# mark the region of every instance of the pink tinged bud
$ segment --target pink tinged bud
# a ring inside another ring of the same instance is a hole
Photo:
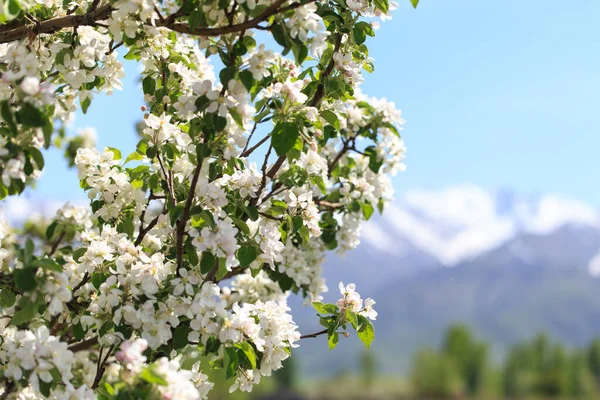
[[[144,112],[149,109],[144,105],[141,106],[141,111]]]

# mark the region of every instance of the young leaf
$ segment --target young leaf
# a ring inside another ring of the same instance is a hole
[[[357,332],[359,338],[365,345],[368,350],[371,344],[374,339],[374,328],[370,320],[365,317],[361,315],[358,315],[359,322],[360,326]]]
[[[13,306],[16,300],[16,295],[10,290],[6,288],[0,290],[0,306],[4,309],[9,308]]]
[[[201,262],[200,263],[201,273],[204,274],[208,273],[214,266],[216,261],[216,260],[215,256],[210,252],[206,251],[202,254]]]
[[[334,349],[337,345],[339,340],[339,335],[337,332],[333,332],[328,335],[328,342],[329,348],[330,350]]]
[[[10,322],[10,324],[15,325],[21,325],[26,323],[33,319],[37,313],[37,306],[33,301],[28,300],[26,304],[22,308],[16,312]]]
[[[140,376],[140,378],[151,384],[154,384],[162,386],[166,386],[168,385],[167,381],[150,367],[146,367],[142,372],[139,376]]]
[[[32,268],[27,267],[19,269],[15,269],[14,274],[14,280],[15,286],[18,290],[22,292],[26,292],[31,291],[35,289],[37,285],[35,278],[35,270]]]
[[[16,114],[19,121],[24,125],[31,127],[41,127],[46,124],[47,118],[41,111],[29,103],[24,103],[21,108]]]
[[[387,14],[389,7],[389,5],[388,0],[374,0],[374,4],[376,8],[382,12],[382,13]]]
[[[257,361],[255,352],[253,347],[247,342],[243,342],[235,345],[242,351],[242,352],[252,368],[252,369],[256,369],[257,365]]]
[[[290,150],[294,147],[295,142],[299,135],[298,129],[296,125],[292,123],[287,122],[278,124],[274,129],[271,135],[271,141],[272,145],[276,152],[278,156],[284,155]]]
[[[337,314],[338,312],[338,307],[333,304],[325,304],[321,302],[313,302],[312,304],[316,311],[321,314]]]
[[[258,256],[258,249],[254,246],[246,245],[242,245],[239,249],[237,253],[237,257],[240,262],[240,266],[243,267],[249,266]]]
[[[229,348],[226,348],[226,353],[229,359],[226,368],[226,378],[228,379],[233,377],[236,376],[237,369],[239,365],[239,361],[236,348],[231,347],[227,347]]]

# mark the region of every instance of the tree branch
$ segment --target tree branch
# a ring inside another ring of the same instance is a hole
[[[63,231],[59,236],[52,246],[49,253],[47,254],[48,256],[49,257],[53,255],[56,251],[59,245],[62,241],[64,238],[66,234],[66,231]]]
[[[324,330],[314,333],[300,336],[300,339],[313,338],[315,338],[321,335],[329,333],[327,329],[324,329]]]
[[[27,37],[32,33],[35,35],[42,34],[50,34],[68,28],[75,28],[79,26],[96,26],[98,21],[106,20],[114,9],[108,4],[93,10],[91,6],[90,11],[81,15],[70,15],[63,17],[55,18],[27,25],[9,24],[0,29],[0,43],[7,43]],[[289,0],[277,0],[256,17],[238,24],[231,24],[227,26],[215,27],[201,27],[193,29],[186,23],[177,23],[173,21],[177,17],[184,16],[181,12],[154,22],[154,26],[167,28],[173,31],[184,34],[208,37],[211,36],[216,36],[243,31],[257,27],[262,22],[266,21],[272,16],[282,12],[288,11],[313,2],[316,0],[308,0],[303,2],[295,3],[285,7],[280,7]],[[149,20],[148,25],[153,25]]]
[[[94,26],[98,21],[107,19],[113,8],[109,5],[105,5],[101,7],[81,15],[70,15],[63,17],[56,18],[32,24],[24,25],[13,29],[0,32],[0,43],[7,43],[27,37],[31,33],[36,35],[46,33],[53,33],[60,30],[68,28],[74,28],[80,26]]]
[[[75,352],[87,350],[98,343],[98,337],[96,336],[89,339],[84,340],[80,342],[70,345],[68,348],[70,351]]]

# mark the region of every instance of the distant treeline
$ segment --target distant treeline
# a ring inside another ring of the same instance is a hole
[[[463,396],[521,398],[525,397],[558,398],[597,398],[600,394],[600,340],[593,341],[588,347],[577,349],[567,349],[564,345],[552,341],[546,334],[540,334],[533,340],[512,346],[501,366],[493,365],[490,359],[489,344],[476,338],[469,328],[463,325],[454,325],[449,328],[439,349],[424,349],[418,352],[413,361],[411,376],[412,389],[417,397],[426,397],[449,398]]]

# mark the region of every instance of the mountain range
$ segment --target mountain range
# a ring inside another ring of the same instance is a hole
[[[415,191],[401,197],[364,227],[359,248],[343,256],[329,255],[324,272],[331,292],[324,294],[327,303],[338,299],[337,282],[355,282],[361,296],[374,298],[379,316],[375,322],[376,338],[373,347],[381,369],[393,373],[407,373],[414,352],[421,347],[438,345],[449,323],[462,322],[471,326],[477,335],[491,344],[493,357],[500,358],[511,343],[529,338],[543,331],[569,345],[581,345],[600,335],[600,281],[591,276],[600,272],[600,256],[593,260],[600,249],[600,213],[591,206],[553,195],[523,197],[507,191],[488,191],[475,186],[460,186],[436,191]],[[302,367],[308,374],[329,374],[356,367],[360,348],[359,340],[343,339],[336,350],[328,354],[325,339],[302,343]],[[291,303],[302,332],[317,328],[314,311],[299,306],[293,298]]]

